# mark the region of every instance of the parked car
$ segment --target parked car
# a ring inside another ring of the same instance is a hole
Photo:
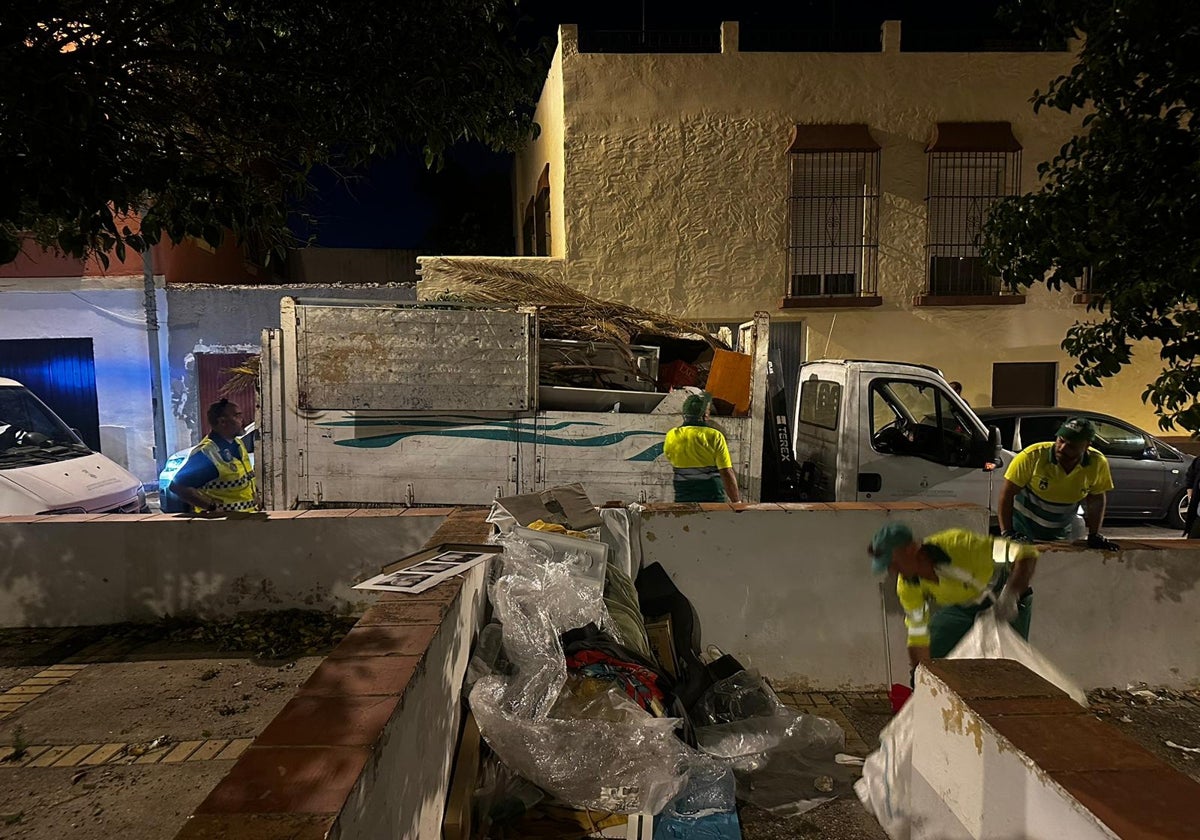
[[[40,399],[16,380],[0,378],[0,515],[110,513],[136,513],[148,510],[142,482],[127,470],[98,452],[94,452]]]
[[[161,511],[167,513],[189,512],[191,508],[181,499],[169,490],[169,486],[175,475],[187,460],[194,448],[190,447],[173,453],[167,460],[159,476],[159,502]],[[246,448],[253,467],[255,460],[255,444],[258,436],[256,424],[252,422],[246,428],[240,438]]]
[[[999,427],[1003,447],[1015,453],[1034,443],[1054,440],[1058,428],[1068,417],[1079,416],[1088,417],[1096,426],[1098,434],[1092,446],[1105,455],[1109,462],[1115,489],[1108,494],[1106,519],[1164,520],[1169,527],[1182,528],[1187,506],[1185,475],[1192,457],[1123,420],[1097,412],[1050,407],[1016,408],[976,408],[978,415],[986,425]]]

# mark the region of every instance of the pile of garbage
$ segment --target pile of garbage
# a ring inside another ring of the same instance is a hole
[[[488,589],[493,620],[481,632],[465,683],[470,708],[491,754],[485,761],[475,810],[487,825],[510,828],[503,836],[537,836],[532,829],[511,830],[537,806],[580,811],[587,816],[578,823],[600,831],[612,815],[654,815],[654,838],[739,838],[736,802],[747,802],[781,816],[796,815],[837,796],[851,795],[858,768],[838,761],[845,735],[835,722],[788,710],[762,678],[718,650],[702,653],[692,606],[658,564],[638,569],[635,510],[579,508],[556,523],[538,519],[521,525],[500,500],[491,514],[504,552],[495,558]]]

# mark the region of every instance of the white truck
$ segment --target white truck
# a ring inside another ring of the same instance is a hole
[[[594,501],[671,501],[672,470],[662,453],[664,434],[679,423],[680,394],[539,385],[538,314],[533,310],[283,298],[279,329],[264,330],[259,379],[259,441],[256,465],[265,508],[473,504],[487,504],[496,497],[535,492],[559,485],[581,481]],[[739,331],[739,347],[751,357],[749,409],[743,416],[716,416],[712,423],[725,433],[744,500],[759,501],[766,404],[768,317],[761,313]]]
[[[903,500],[974,503],[995,511],[994,501],[1003,482],[1003,467],[1012,456],[1001,449],[998,429],[986,427],[964,400],[953,391],[935,368],[914,364],[874,361],[845,360],[804,362],[800,367],[798,396],[793,429],[795,460],[802,465],[808,497],[815,501],[857,501],[888,502]]]
[[[94,452],[47,406],[19,382],[0,377],[0,515],[115,513],[138,513],[148,510],[142,483],[132,474],[102,454]]]

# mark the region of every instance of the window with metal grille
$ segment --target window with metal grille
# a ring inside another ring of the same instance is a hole
[[[791,179],[789,197],[789,274],[788,297],[840,296],[871,296],[877,292],[879,170],[880,151],[876,150],[796,151],[791,152]]]
[[[980,253],[980,231],[992,206],[1001,198],[1016,195],[1020,181],[1020,150],[1014,151],[929,151],[928,158],[927,229],[928,291],[930,295],[955,296],[998,295],[1012,291],[1002,286],[1000,279],[987,271]]]

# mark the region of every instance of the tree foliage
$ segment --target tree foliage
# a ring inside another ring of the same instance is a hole
[[[226,228],[261,253],[279,252],[291,243],[286,224],[289,207],[306,193],[312,167],[351,168],[400,147],[422,149],[430,166],[458,140],[481,140],[494,149],[514,149],[530,136],[532,109],[546,68],[543,56],[516,47],[512,0],[40,0],[4,3],[0,23],[0,263],[13,260],[26,233],[38,243],[75,256],[140,249],[165,235],[175,242],[191,235],[218,245]],[[145,208],[140,233],[121,220]]]
[[[1093,319],[1071,327],[1062,346],[1077,362],[1065,378],[1068,387],[1097,386],[1130,363],[1136,342],[1151,341],[1159,347],[1164,369],[1142,396],[1154,406],[1162,427],[1200,431],[1200,367],[1195,363],[1200,347],[1200,124],[1194,117],[1200,98],[1200,3],[1187,0],[1012,0],[1007,10],[1014,21],[1053,43],[1080,33],[1085,37],[1073,69],[1033,95],[1034,110],[1049,108],[1082,115],[1083,130],[1039,168],[1040,190],[1004,203],[991,212],[982,243],[984,257],[999,275],[1020,287],[1043,281],[1053,288],[1075,284],[1088,271]]]

